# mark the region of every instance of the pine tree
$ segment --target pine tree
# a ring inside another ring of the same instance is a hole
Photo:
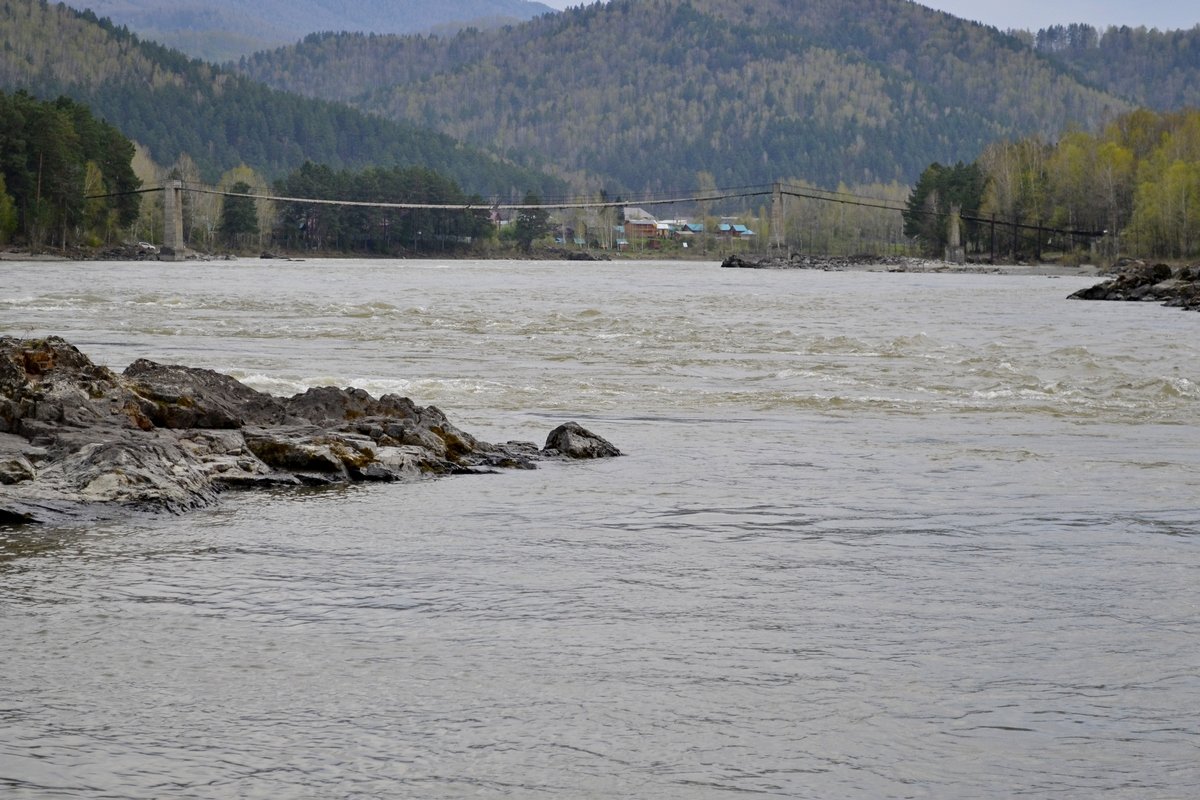
[[[226,196],[222,206],[220,223],[218,229],[224,242],[229,246],[234,248],[245,245],[249,237],[258,234],[259,230],[257,214],[254,199],[249,197]],[[237,196],[251,193],[251,187],[242,180],[230,186],[229,191]]]
[[[528,253],[532,248],[532,242],[549,232],[548,212],[541,208],[526,208],[519,211],[515,225],[516,238],[522,250]],[[528,191],[521,204],[535,206],[541,204],[541,198],[534,192]]]

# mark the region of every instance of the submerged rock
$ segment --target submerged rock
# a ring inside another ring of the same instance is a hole
[[[1175,268],[1165,264],[1149,265],[1140,261],[1125,261],[1118,266],[1119,272],[1112,278],[1099,284],[1078,291],[1070,295],[1071,299],[1121,301],[1153,301],[1168,306],[1200,311],[1200,265]]]
[[[0,336],[0,522],[38,522],[131,509],[180,513],[214,503],[220,490],[273,485],[309,485],[356,481],[410,481],[436,475],[485,473],[500,468],[534,469],[537,461],[555,457],[590,458],[620,455],[614,446],[571,422],[555,430],[543,451],[528,442],[486,443],[455,427],[437,407],[419,407],[409,399],[390,394],[376,399],[362,389],[319,387],[287,399],[259,393],[228,376],[209,370],[137,360],[120,375],[96,364],[60,337],[26,340]]]

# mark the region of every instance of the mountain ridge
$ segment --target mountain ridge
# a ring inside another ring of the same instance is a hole
[[[23,90],[48,99],[62,94],[89,106],[96,115],[115,124],[125,135],[148,147],[156,160],[169,166],[184,152],[191,156],[209,181],[244,162],[273,179],[311,160],[338,169],[374,166],[416,165],[434,169],[455,180],[467,193],[517,195],[533,187],[545,193],[560,185],[546,176],[508,163],[438,133],[407,123],[393,123],[330,101],[307,98],[266,87],[245,77],[146,41],[96,15],[35,0],[6,0],[0,7],[0,89]]]
[[[612,179],[622,191],[657,191],[695,184],[704,172],[722,186],[761,183],[781,178],[811,180],[823,184],[912,181],[930,161],[972,160],[990,141],[1035,133],[1050,137],[1072,126],[1091,129],[1131,107],[1130,102],[1079,81],[1069,70],[1010,35],[911,3],[891,0],[616,0],[574,8],[500,31],[466,31],[450,38],[326,34],[310,36],[299,44],[242,59],[239,70],[271,86],[345,102],[382,116],[423,124],[527,164],[550,163],[579,185]]]
[[[1162,31],[1143,27],[1111,26],[1102,30],[1085,24],[1075,24],[1067,26],[1060,25],[1041,30],[1032,36],[1032,46],[1052,60],[1075,72],[1084,80],[1141,105],[1160,111],[1167,111],[1189,106],[1200,106],[1200,25],[1184,30]]]
[[[435,4],[414,0],[260,0],[251,5],[237,0],[180,0],[165,8],[161,0],[80,0],[97,16],[109,18],[146,38],[204,60],[223,63],[254,52],[293,43],[314,32],[337,31],[394,34],[418,33],[470,25],[483,28],[524,21],[546,13],[556,13],[550,6],[530,0],[445,0]]]

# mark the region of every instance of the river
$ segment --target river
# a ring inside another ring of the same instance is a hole
[[[483,439],[541,441],[554,425],[573,418],[621,447],[624,458],[411,484],[228,494],[210,511],[61,528],[0,528],[0,795],[17,798],[734,798],[1179,798],[1200,795],[1200,316],[1154,305],[1066,301],[1094,278],[1037,276],[735,270],[683,262],[247,261],[179,263],[0,263],[0,330],[13,336],[63,335],[99,362],[120,369],[138,357],[224,370],[258,389],[287,394],[324,383],[408,395]]]

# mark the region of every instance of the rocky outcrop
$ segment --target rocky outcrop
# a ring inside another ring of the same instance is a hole
[[[209,370],[137,360],[121,374],[97,365],[60,337],[26,340],[0,336],[0,523],[52,521],[79,516],[96,517],[132,510],[182,512],[210,505],[224,489],[284,485],[315,485],[353,481],[410,481],[438,475],[482,473],[502,468],[530,469],[547,458],[593,458],[620,455],[616,447],[573,423],[559,426],[542,449],[528,442],[486,443],[455,427],[437,407],[423,407],[395,394],[376,398],[361,389],[314,388],[288,399],[262,394],[228,376]]]
[[[1149,265],[1140,261],[1124,261],[1118,267],[1119,271],[1116,276],[1100,284],[1080,290],[1069,296],[1073,299],[1123,301],[1153,301],[1168,306],[1200,311],[1200,265],[1173,268],[1165,264]]]

